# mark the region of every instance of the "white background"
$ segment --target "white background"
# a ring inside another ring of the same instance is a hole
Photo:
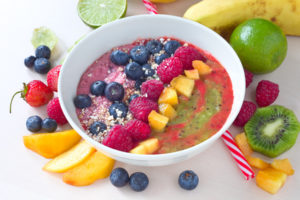
[[[142,171],[148,175],[150,183],[147,189],[140,193],[133,192],[129,187],[118,189],[112,186],[108,179],[98,181],[91,186],[81,187],[75,187],[65,184],[62,180],[60,174],[51,174],[41,170],[47,160],[25,148],[22,141],[22,136],[30,133],[26,130],[25,123],[27,117],[36,114],[46,118],[45,106],[40,108],[32,108],[19,98],[15,99],[13,106],[13,114],[8,114],[9,101],[14,92],[22,88],[22,82],[28,82],[34,79],[45,80],[45,76],[35,73],[24,66],[23,59],[35,52],[30,42],[33,29],[42,26],[47,26],[55,32],[60,40],[54,54],[51,59],[53,64],[57,63],[71,45],[84,34],[92,30],[83,23],[77,15],[76,7],[77,1],[57,0],[0,0],[0,84],[0,122],[1,126],[0,153],[0,199],[28,199],[32,200],[57,199],[152,199],[250,199],[265,199],[299,199],[300,191],[300,160],[299,155],[300,149],[299,138],[293,148],[279,157],[282,158],[289,158],[295,169],[295,175],[288,177],[286,184],[276,195],[271,195],[258,188],[255,184],[255,180],[246,181],[235,164],[224,144],[220,140],[208,150],[189,160],[175,165],[162,167],[137,167],[119,163],[115,165],[125,167],[129,172]],[[247,91],[246,99],[254,101],[256,83],[263,78],[276,82],[280,85],[280,93],[276,103],[293,109],[300,119],[300,37],[288,37],[288,55],[280,68],[273,73],[261,76],[255,76],[254,81]],[[193,169],[199,176],[199,185],[194,191],[184,191],[178,185],[177,181],[179,173],[186,169]],[[160,13],[164,13],[182,16],[185,10],[199,0],[179,0],[174,3],[158,6]],[[128,15],[147,13],[140,0],[128,0]],[[232,127],[231,131],[235,134],[241,131]],[[65,129],[70,127],[66,126],[61,128]]]

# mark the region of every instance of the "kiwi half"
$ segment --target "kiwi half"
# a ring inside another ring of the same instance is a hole
[[[266,107],[262,108],[259,108],[252,117],[246,124],[244,128],[248,141],[250,145],[253,150],[261,153],[272,158],[277,156],[289,149],[295,144],[298,134],[300,131],[300,124],[295,115],[292,111],[282,106],[274,105]]]

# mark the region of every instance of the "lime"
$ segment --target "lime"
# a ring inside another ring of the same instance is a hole
[[[251,19],[244,22],[235,28],[230,38],[230,43],[231,45],[238,55],[244,67],[245,68],[253,73],[260,74],[267,73],[272,71],[276,69],[283,61],[286,56],[287,52],[287,40],[284,34],[278,26],[269,21],[263,19],[259,19]]]
[[[36,48],[41,45],[45,45],[49,47],[52,51],[53,50],[58,40],[58,39],[54,32],[48,28],[44,27],[42,27],[34,29],[31,41],[33,46]]]
[[[98,27],[105,24],[118,19],[124,16],[125,16],[127,8],[127,0],[79,0],[77,7],[77,9],[79,16],[83,22],[90,26],[94,27]]]

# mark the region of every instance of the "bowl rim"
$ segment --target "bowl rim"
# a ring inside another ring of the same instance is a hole
[[[180,150],[175,152],[160,154],[135,154],[127,152],[120,151],[106,146],[96,141],[90,137],[74,122],[72,118],[68,113],[64,101],[60,102],[62,110],[68,121],[70,125],[81,137],[89,143],[93,145],[97,149],[109,155],[115,155],[126,159],[140,161],[158,161],[166,159],[170,159],[179,157],[184,156],[199,149],[203,146],[212,142],[220,137],[232,123],[231,124],[227,127],[224,126],[229,118],[227,118],[221,129],[213,135],[204,141],[200,143],[186,149]],[[60,74],[64,74],[65,65],[68,65],[70,56],[75,48],[80,48],[81,44],[90,38],[90,36],[98,34],[98,32],[101,32],[112,26],[117,26],[117,25],[125,22],[134,20],[137,18],[145,18],[145,20],[152,18],[165,18],[190,24],[195,26],[195,25],[211,34],[219,40],[220,44],[227,46],[234,61],[236,63],[243,69],[242,64],[236,53],[225,39],[224,39],[218,34],[209,28],[199,23],[176,16],[161,14],[153,15],[145,14],[140,15],[129,16],[109,23],[104,25],[99,28],[92,31],[85,35],[84,39],[81,39],[71,52],[67,54],[65,61],[61,69]],[[229,114],[232,114],[232,122],[233,122],[238,113],[241,108],[243,102],[242,100],[239,102],[237,102],[237,110],[233,113],[232,108]],[[58,85],[58,96],[61,100],[63,95],[62,92],[62,76],[59,76]],[[243,75],[241,84],[242,88],[242,93],[243,100],[245,95],[245,78]]]

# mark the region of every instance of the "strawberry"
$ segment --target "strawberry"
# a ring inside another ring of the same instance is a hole
[[[48,86],[53,92],[57,92],[58,79],[61,67],[61,65],[57,65],[57,66],[51,69],[47,74],[47,82]]]
[[[34,107],[38,107],[46,104],[52,99],[53,95],[53,93],[50,88],[41,81],[37,80],[33,80],[27,84],[25,83],[23,83],[23,90],[16,92],[13,96],[10,103],[10,114],[11,112],[12,102],[14,98],[17,94],[21,93],[21,98],[23,98],[30,106]]]

